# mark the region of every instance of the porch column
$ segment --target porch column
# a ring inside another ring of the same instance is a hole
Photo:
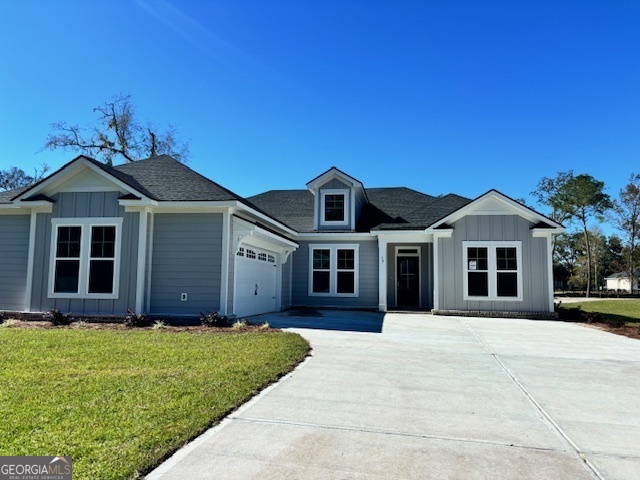
[[[379,267],[379,304],[378,309],[383,312],[387,312],[387,269],[386,265],[387,261],[387,241],[379,236],[378,237],[379,259],[378,265]]]
[[[439,310],[439,268],[438,270],[439,262],[439,240],[440,236],[434,233],[433,238],[433,310]]]
[[[144,313],[145,286],[146,282],[147,263],[148,229],[148,215],[149,211],[146,207],[139,211],[138,249],[137,257],[136,281],[135,311],[138,313]]]

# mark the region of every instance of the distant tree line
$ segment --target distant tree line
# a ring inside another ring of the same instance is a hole
[[[554,280],[564,289],[585,291],[586,296],[590,296],[594,288],[598,290],[606,287],[605,277],[618,272],[625,272],[632,285],[640,266],[640,258],[638,245],[640,233],[640,174],[631,174],[627,183],[620,191],[617,198],[611,198],[604,190],[605,184],[586,174],[575,175],[572,171],[560,172],[554,178],[542,177],[533,193],[539,203],[550,208],[549,217],[554,220],[568,227],[566,232],[556,237],[553,248]],[[599,226],[592,227],[588,225],[594,220],[600,223],[608,221],[619,233],[607,237]]]

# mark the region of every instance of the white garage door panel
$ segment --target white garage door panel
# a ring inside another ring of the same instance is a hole
[[[276,311],[276,267],[274,264],[254,259],[250,259],[243,257],[237,257],[236,271],[236,304],[235,313],[239,316],[247,316]]]

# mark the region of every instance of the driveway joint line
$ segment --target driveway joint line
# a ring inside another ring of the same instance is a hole
[[[283,425],[330,430],[344,431],[360,433],[370,433],[415,438],[419,438],[468,443],[497,446],[530,450],[561,452],[566,450],[551,448],[517,444],[459,437],[453,437],[425,434],[395,431],[371,428],[337,426],[331,425],[289,421],[283,420],[273,420],[250,417],[237,417],[233,420],[239,420],[250,423],[256,423],[278,425]]]
[[[599,480],[607,480],[599,471],[589,460],[586,455],[579,447],[533,396],[523,384],[517,379],[515,375],[499,357],[470,325],[465,321],[466,327],[476,338],[496,361],[534,406],[553,427],[569,444],[575,451],[583,462]]]

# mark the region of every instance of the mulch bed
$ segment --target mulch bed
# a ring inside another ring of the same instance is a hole
[[[16,320],[9,328],[55,329],[79,329],[102,330],[154,330],[153,325],[142,327],[129,327],[122,323],[82,323],[74,322],[67,326],[56,326],[46,321],[32,321]],[[158,330],[169,332],[213,333],[226,334],[234,334],[250,332],[273,332],[281,330],[268,327],[249,324],[243,327],[234,327],[230,326],[226,327],[186,326],[174,326],[168,325]]]
[[[592,323],[586,324],[587,326],[619,335],[621,335],[636,339],[640,339],[640,326],[626,326],[618,328],[612,327],[609,325],[601,323]]]

